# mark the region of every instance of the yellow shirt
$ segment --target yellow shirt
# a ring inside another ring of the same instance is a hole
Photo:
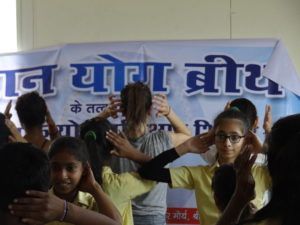
[[[79,191],[75,199],[72,203],[80,207],[94,211],[98,212],[98,209],[97,204],[95,200],[91,194],[84,192]],[[63,222],[56,221],[48,223],[45,225],[72,225],[74,224]],[[51,189],[50,192],[53,193],[53,189]]]
[[[219,211],[216,206],[213,196],[211,185],[213,175],[219,165],[216,161],[215,165],[189,167],[185,166],[176,168],[170,168],[171,180],[172,181],[171,186],[173,188],[177,188],[194,189],[195,191],[196,201],[199,214],[199,220],[201,221],[200,225],[211,225],[216,223],[220,215]],[[252,173],[255,180],[256,186],[255,184],[256,198],[252,201],[259,210],[263,205],[263,197],[266,190],[270,187],[271,181],[267,171],[267,168],[263,166],[254,165],[252,169]]]
[[[131,200],[136,197],[149,191],[155,186],[156,182],[145,180],[141,178],[138,174],[134,172],[130,172],[118,174],[113,173],[110,167],[103,167],[102,178],[103,182],[102,185],[103,190],[111,199],[115,205],[118,209],[122,217],[122,225],[133,225],[133,218],[132,213]]]

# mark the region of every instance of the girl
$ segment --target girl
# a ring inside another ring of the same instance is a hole
[[[188,152],[192,152],[197,153],[202,152],[207,149],[201,147],[205,141],[205,136],[200,137],[196,136],[175,148],[165,152],[155,158],[142,166],[139,171],[140,175],[144,178],[168,183],[173,188],[181,188],[194,189],[195,191],[197,206],[200,217],[199,219],[203,225],[210,225],[216,223],[219,213],[215,204],[211,188],[212,177],[215,171],[220,165],[233,163],[246,143],[246,138],[249,128],[249,123],[244,114],[237,110],[229,109],[219,114],[214,121],[214,139],[218,154],[216,163],[212,165],[191,167],[186,166],[182,167],[168,169],[164,168],[166,164],[176,159],[180,156]],[[252,170],[253,175],[256,182],[256,197],[254,201],[255,206],[261,209],[262,205],[263,195],[269,186],[270,182],[265,167],[255,165]]]
[[[142,180],[137,173],[133,172],[129,173],[116,174],[111,171],[111,151],[113,151],[113,147],[111,143],[106,140],[106,134],[110,129],[114,130],[114,128],[106,119],[98,117],[84,122],[80,128],[80,135],[87,145],[90,156],[92,169],[96,179],[103,189],[110,197],[121,213],[123,225],[133,225],[131,202],[132,199],[151,190],[154,187],[155,183],[150,181]],[[127,149],[132,148],[128,141],[124,147]],[[140,152],[136,151],[135,154],[144,156]]]
[[[124,131],[131,144],[141,152],[151,157],[155,157],[163,151],[179,144],[191,137],[191,133],[184,123],[180,120],[172,109],[168,104],[166,97],[163,95],[156,95],[152,100],[152,95],[150,89],[144,84],[140,82],[129,84],[121,91],[121,100],[120,100],[122,112],[125,118]],[[133,207],[134,225],[165,225],[166,202],[167,184],[158,183],[153,190],[146,195],[143,195],[137,198],[133,202]],[[166,118],[171,124],[175,132],[159,131],[155,131],[150,133],[147,126],[150,118],[152,103],[155,103],[154,107],[157,111],[157,116],[165,116]],[[113,170],[119,173],[134,171],[138,169],[140,165],[124,158],[117,158],[113,164]],[[116,99],[114,103],[118,102]]]
[[[84,143],[79,139],[71,137],[60,137],[51,146],[49,153],[50,164],[51,168],[51,182],[53,186],[51,190],[56,196],[81,207],[102,213],[112,218],[118,219],[119,215],[117,211],[94,178],[88,163],[89,157]],[[48,225],[61,224],[65,224],[58,222],[53,222]],[[103,205],[109,206],[104,208]]]
[[[300,181],[299,171],[300,167],[300,150],[300,114],[288,116],[277,121],[272,128],[268,141],[268,168],[272,181],[272,189],[270,202],[265,207],[258,211],[250,221],[252,223],[239,223],[242,224],[277,225],[293,225],[299,223],[300,215],[299,217]],[[231,221],[234,221],[235,217],[240,214],[241,209],[247,202],[247,198],[243,199],[239,193],[243,193],[243,188],[238,186],[237,185],[236,192],[222,216],[222,221],[217,224],[232,224]]]

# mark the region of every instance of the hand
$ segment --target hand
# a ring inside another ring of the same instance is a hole
[[[247,135],[246,138],[246,143],[249,147],[250,145],[253,152],[254,153],[259,153],[263,152],[263,146],[260,141],[258,137],[253,131],[249,130]]]
[[[23,138],[19,131],[15,125],[11,120],[7,119],[5,119],[5,124],[8,128],[10,131],[11,135],[9,135],[9,140],[12,142],[20,142],[27,143],[27,140]]]
[[[230,109],[231,105],[230,106],[231,102],[232,101],[228,101],[225,106],[224,109],[225,112],[227,110]]]
[[[121,133],[119,135],[111,130],[107,132],[106,137],[115,147],[115,150],[113,150],[112,149],[111,154],[122,158],[130,158],[133,154],[134,152],[138,151],[138,150],[134,148],[128,140],[126,136],[123,132],[119,132]]]
[[[251,170],[257,156],[256,154],[251,155],[251,149],[247,145],[243,150],[243,151],[237,158],[234,163],[234,167],[236,171],[236,183],[235,196],[237,197],[246,204],[255,198],[255,183]]]
[[[5,109],[4,114],[7,119],[11,119],[12,115],[10,112],[12,105],[12,100],[10,100],[7,105]]]
[[[56,138],[60,137],[60,133],[53,119],[49,110],[50,109],[47,109],[46,114],[46,121],[48,125],[48,127],[50,138],[51,140],[55,140]]]
[[[97,183],[98,184],[94,177],[93,172],[89,164],[87,164],[85,168],[84,173],[81,179],[79,186],[79,190],[83,192],[87,192],[93,195],[94,192],[97,187]]]
[[[272,120],[271,107],[270,105],[266,105],[265,108],[265,113],[263,125],[263,128],[265,132],[265,134],[269,134],[271,132],[272,124]]]
[[[152,101],[154,105],[153,107],[157,110],[156,115],[157,117],[164,116],[168,116],[170,114],[171,110],[171,108],[169,104],[168,103],[166,95],[160,94],[158,94],[154,96]]]
[[[121,100],[117,98],[113,95],[112,95],[110,96],[109,97],[109,103],[107,107],[99,114],[98,115],[97,117],[108,118],[108,117],[117,118],[117,116],[118,112],[122,112],[121,105]]]
[[[43,223],[61,219],[64,209],[64,200],[57,197],[53,194],[45,192],[30,190],[32,191],[26,191],[26,195],[29,197],[26,197],[15,199],[13,203],[9,207],[10,213],[15,216],[21,217],[23,222],[30,224],[45,224]]]
[[[204,134],[197,135],[189,139],[178,146],[176,148],[177,153],[180,155],[184,154],[188,152],[193,153],[197,153],[199,154],[204,153],[209,150],[209,148],[214,142],[214,132],[215,131],[211,130],[210,131]]]

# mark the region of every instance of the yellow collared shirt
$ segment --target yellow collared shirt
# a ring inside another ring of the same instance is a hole
[[[196,201],[199,214],[199,220],[201,221],[200,225],[211,225],[216,223],[220,215],[219,211],[216,206],[213,196],[211,185],[213,175],[219,165],[217,161],[215,164],[207,166],[198,166],[190,167],[186,166],[175,168],[170,168],[171,180],[172,180],[171,187],[173,188],[177,188],[194,189],[195,191]],[[255,188],[256,194],[256,198],[252,201],[259,210],[263,205],[263,199],[265,191],[267,191],[270,186],[271,182],[269,175],[265,166],[254,165],[252,169],[252,173],[256,184]]]

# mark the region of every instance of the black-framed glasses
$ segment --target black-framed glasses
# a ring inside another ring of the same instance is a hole
[[[227,137],[232,144],[238,143],[241,139],[242,138],[246,137],[245,136],[245,135],[242,136],[235,134],[228,135],[224,134],[216,134],[215,137],[216,141],[221,142],[222,142],[226,141]]]

